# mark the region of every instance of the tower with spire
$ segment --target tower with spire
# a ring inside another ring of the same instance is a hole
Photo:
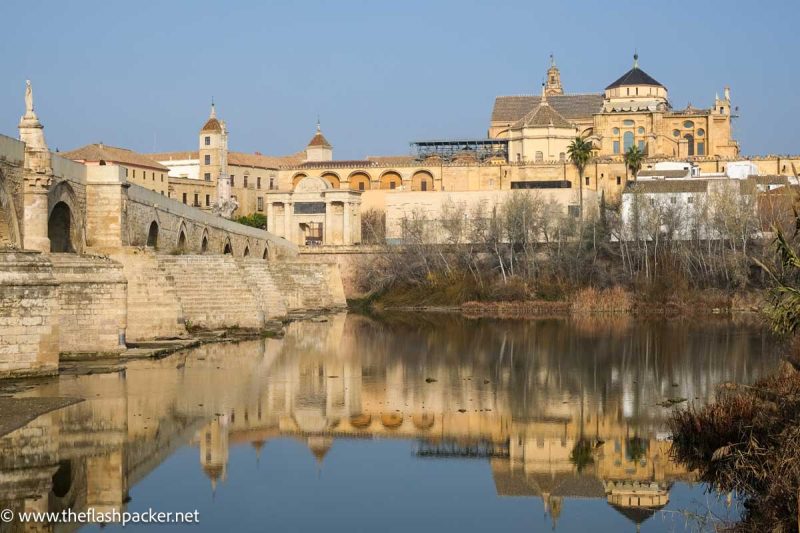
[[[547,72],[547,79],[545,83],[545,94],[549,96],[560,95],[564,94],[563,86],[562,86],[560,78],[560,72],[556,64],[553,54],[550,54],[550,66]]]
[[[333,161],[333,148],[321,132],[321,126],[318,118],[316,126],[316,132],[309,142],[306,148],[306,162]]]
[[[228,132],[225,122],[218,119],[215,105],[212,99],[209,117],[200,130],[198,155],[199,161],[199,178],[214,186],[216,190],[213,202],[213,211],[226,218],[230,218],[238,205],[232,195],[230,177],[228,173]]]

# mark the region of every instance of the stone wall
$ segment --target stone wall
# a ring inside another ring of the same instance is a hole
[[[367,264],[384,254],[383,248],[378,246],[353,246],[347,247],[338,246],[334,247],[307,247],[302,249],[298,255],[297,261],[315,264],[324,263],[332,263],[336,265],[340,273],[343,291],[346,298],[356,298],[364,296],[363,292],[360,290],[358,281],[359,271]]]
[[[47,257],[35,252],[0,252],[0,377],[55,374],[58,370],[58,326],[57,322],[58,288],[51,264]]]
[[[237,257],[247,256],[259,258],[296,255],[297,247],[284,239],[272,235],[265,231],[242,225],[183,204],[136,185],[128,185],[123,214],[123,225],[125,229],[122,239],[124,245],[143,246],[148,243],[148,234],[153,221],[157,224],[158,232],[157,249],[168,252],[181,250],[181,233],[184,237],[182,251],[221,254],[225,252],[226,245],[230,245],[230,253]]]
[[[133,342],[146,340],[183,337],[187,335],[183,311],[177,297],[174,279],[160,266],[155,253],[150,249],[124,248],[110,256],[122,265],[127,282],[127,320],[126,339]]]
[[[127,309],[127,282],[121,265],[107,258],[73,254],[51,254],[50,259],[53,266],[53,276],[59,284],[58,295],[59,349],[60,353],[86,353],[101,354],[118,353],[125,349],[125,336]]]
[[[159,267],[165,271],[172,281],[187,324],[207,329],[214,329],[231,327],[258,328],[264,326],[264,314],[235,259],[229,255],[158,255]]]
[[[273,280],[280,289],[283,296],[286,308],[289,313],[306,310],[342,308],[346,306],[345,295],[338,266],[336,263],[272,262],[266,264],[268,270],[272,275]]]

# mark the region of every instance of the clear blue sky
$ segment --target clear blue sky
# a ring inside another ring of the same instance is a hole
[[[338,159],[408,152],[408,142],[415,139],[485,136],[495,95],[538,93],[551,51],[555,54],[567,92],[599,92],[631,66],[633,50],[638,49],[641,67],[668,87],[673,106],[709,106],[726,84],[731,86],[733,104],[741,109],[734,130],[745,154],[799,153],[800,99],[797,95],[800,2],[688,1],[513,1],[329,1],[276,2],[139,0],[135,2],[3,0],[0,4],[0,133],[16,137],[26,79],[33,80],[36,105],[51,148],[64,150],[99,141],[140,151],[197,149],[197,132],[207,115],[211,96],[229,127],[231,149],[278,155],[301,150],[313,133],[318,113]]]

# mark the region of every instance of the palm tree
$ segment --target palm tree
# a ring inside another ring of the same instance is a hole
[[[624,155],[626,166],[633,176],[634,181],[636,181],[637,175],[642,166],[644,158],[644,153],[635,145],[631,145]]]
[[[567,149],[570,161],[578,169],[579,193],[580,213],[581,221],[583,218],[583,185],[584,181],[583,172],[592,156],[592,143],[579,136],[574,139],[570,144]]]

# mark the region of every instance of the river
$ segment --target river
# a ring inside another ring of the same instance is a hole
[[[120,371],[102,370],[5,386],[4,399],[34,405],[32,420],[0,437],[0,508],[21,511],[197,511],[199,525],[160,524],[158,531],[511,531],[680,531],[712,528],[715,520],[735,520],[739,512],[735,499],[709,490],[669,457],[670,438],[665,423],[672,406],[712,401],[719,382],[751,382],[773,371],[779,362],[775,341],[761,326],[722,319],[711,321],[645,321],[622,317],[517,321],[467,318],[446,314],[399,314],[379,320],[349,313],[289,324],[284,338],[204,345],[160,359],[133,360]],[[59,398],[83,400],[39,415],[34,406]],[[51,524],[56,532],[80,529],[74,524]],[[16,531],[20,523],[0,524],[0,531]],[[100,530],[98,524],[85,524],[85,531]],[[118,522],[105,529],[123,530]]]

